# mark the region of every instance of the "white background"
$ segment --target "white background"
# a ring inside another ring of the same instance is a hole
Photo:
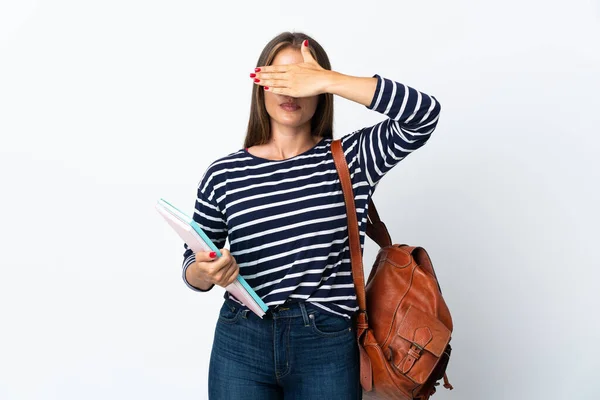
[[[380,74],[436,96],[443,106],[441,120],[429,143],[402,162],[380,183],[374,198],[395,242],[424,246],[430,253],[454,320],[453,353],[448,372],[455,391],[439,390],[434,399],[478,400],[531,399],[599,399],[599,261],[595,251],[599,236],[600,14],[599,1],[374,1],[230,2],[109,0],[101,1],[0,1],[0,399],[205,399],[207,391],[207,373],[212,337],[223,288],[204,294],[194,293],[181,282],[182,244],[153,208],[160,196],[192,213],[197,181],[212,160],[242,148],[249,111],[252,72],[263,46],[285,29],[310,34],[327,50],[334,70],[359,77]],[[383,119],[381,115],[342,98],[336,98],[335,138]],[[364,262],[369,268],[378,249],[368,240]]]

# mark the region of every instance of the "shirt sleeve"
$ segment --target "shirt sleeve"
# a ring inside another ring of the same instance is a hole
[[[389,118],[373,126],[362,129],[353,133],[358,146],[358,165],[363,169],[369,184],[373,189],[387,172],[412,152],[425,144],[436,127],[440,112],[440,104],[435,97],[426,94],[400,83],[375,75],[377,79],[377,86],[371,103],[367,108],[374,110]]]
[[[210,170],[205,173],[198,186],[194,209],[193,219],[202,229],[213,243],[219,248],[223,248],[226,240],[228,231],[225,219],[215,200],[215,194],[212,190],[209,180],[211,176]],[[205,290],[192,286],[186,279],[186,274],[187,268],[195,262],[195,253],[188,247],[187,243],[184,243],[184,248],[182,270],[182,276],[185,283],[190,289],[200,292],[205,292],[211,290],[214,286],[213,284],[209,289]]]

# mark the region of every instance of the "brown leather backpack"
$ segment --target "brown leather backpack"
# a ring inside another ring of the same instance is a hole
[[[369,203],[366,234],[378,244],[380,248],[365,287],[357,217],[351,180],[340,139],[332,141],[331,149],[343,190],[347,213],[352,270],[359,309],[355,321],[360,357],[360,379],[365,399],[369,398],[399,400],[428,399],[436,390],[438,380],[444,378],[444,387],[452,389],[445,373],[451,351],[450,343],[453,326],[449,310],[444,300],[430,259],[424,248],[393,244],[384,223],[380,219],[373,202]]]

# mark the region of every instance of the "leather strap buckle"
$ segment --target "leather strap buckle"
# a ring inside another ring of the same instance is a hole
[[[409,372],[414,365],[420,358],[424,348],[417,343],[411,342],[411,345],[404,359],[400,362],[399,366],[401,366],[401,371],[405,374]]]
[[[424,348],[418,344],[413,342],[412,341],[411,346],[408,351],[408,354],[414,358],[416,360],[415,361],[419,359],[422,353]]]
[[[420,355],[423,350],[425,348],[423,347],[418,344],[414,342],[411,342],[411,350],[414,346]]]

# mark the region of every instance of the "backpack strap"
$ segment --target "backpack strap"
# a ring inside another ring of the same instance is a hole
[[[338,139],[331,142],[331,149],[334,162],[342,188],[346,209],[351,263],[353,279],[356,292],[358,306],[357,333],[357,337],[361,337],[368,326],[365,287],[364,274],[357,217],[351,179],[349,171],[340,140]]]
[[[374,203],[372,199],[370,199],[368,209],[368,217],[366,231],[367,235],[381,248],[392,245],[392,241],[386,226],[380,218]]]

